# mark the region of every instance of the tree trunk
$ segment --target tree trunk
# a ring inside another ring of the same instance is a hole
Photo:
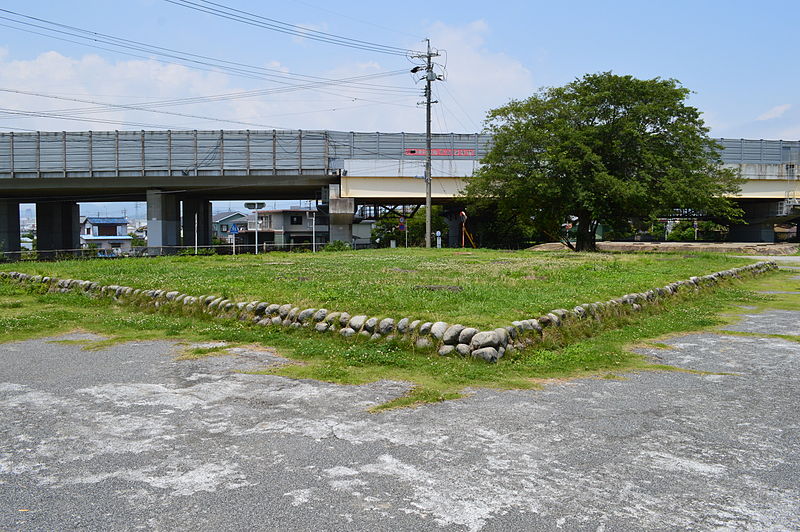
[[[576,229],[577,233],[575,251],[590,251],[592,252],[597,251],[596,242],[596,231],[597,223],[587,214],[579,214]]]

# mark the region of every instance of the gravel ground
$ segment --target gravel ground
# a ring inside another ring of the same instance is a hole
[[[358,387],[238,373],[283,362],[267,349],[236,348],[227,355],[177,362],[178,346],[170,342],[130,342],[99,351],[84,351],[80,345],[44,339],[0,345],[0,530],[244,530],[523,530],[800,529],[800,480],[797,393],[800,344],[778,338],[702,333],[673,338],[671,348],[645,351],[665,363],[711,373],[641,372],[617,380],[595,379],[550,382],[542,391],[476,391],[466,399],[370,415],[368,408],[404,393],[408,384],[385,381]],[[763,334],[800,334],[799,312],[771,311],[765,315],[748,315],[735,329]]]

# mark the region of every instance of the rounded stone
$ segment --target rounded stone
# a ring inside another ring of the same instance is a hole
[[[458,324],[454,324],[449,327],[444,333],[442,337],[443,342],[447,345],[455,345],[459,343],[460,334],[466,327],[462,325]]]
[[[423,337],[419,338],[415,341],[415,347],[421,349],[425,349],[431,347],[432,345],[431,341],[427,338]]]
[[[342,312],[339,318],[339,322],[340,326],[344,328],[348,326],[349,321],[351,318],[350,314],[346,312]]]
[[[328,309],[319,309],[315,314],[314,312],[313,318],[312,318],[314,322],[319,322],[324,321],[328,313]]]
[[[409,324],[408,331],[409,332],[411,332],[419,327],[420,324],[422,323],[421,320],[414,320]]]
[[[372,334],[370,338],[371,341],[376,341],[382,338],[382,335],[376,332],[377,333]]]
[[[330,326],[334,326],[339,324],[339,319],[341,315],[342,314],[338,312],[334,312],[328,314],[325,319],[325,322],[329,324]]]
[[[347,324],[349,328],[351,328],[356,331],[361,330],[367,320],[367,316],[363,315],[352,316]]]
[[[282,321],[280,317],[279,316],[275,316],[271,318],[271,320],[274,325],[278,325],[282,324]]]
[[[440,340],[442,339],[444,334],[448,328],[449,324],[445,322],[439,321],[432,324],[430,332],[433,337]]]
[[[458,337],[458,344],[469,344],[472,340],[475,334],[479,332],[476,328],[468,327],[462,329]]]
[[[499,345],[503,346],[507,345],[510,339],[509,332],[504,328],[497,328],[493,331],[498,335],[499,341]]]
[[[496,348],[500,343],[500,338],[496,331],[483,331],[475,334],[472,339],[470,345],[473,350],[489,347]]]
[[[339,334],[343,336],[344,337],[350,337],[356,334],[355,330],[349,327],[345,327],[345,328],[340,329]]]
[[[328,330],[329,326],[330,325],[324,322],[318,322],[314,327],[316,331],[321,332],[319,333],[325,332]]]
[[[551,323],[557,327],[561,326],[561,322],[560,318],[551,312],[547,314],[547,317],[550,318]]]
[[[471,352],[471,356],[478,359],[481,359],[487,362],[493,363],[497,361],[498,357],[498,350],[493,347],[483,347],[485,348],[476,349]]]
[[[430,334],[433,323],[431,322],[425,322],[419,326],[419,334],[424,336]]]
[[[395,327],[394,319],[390,318],[382,319],[378,325],[378,332],[383,335],[387,335],[393,331]]]
[[[410,319],[408,318],[402,318],[397,324],[397,331],[402,334],[404,334],[407,332],[409,324],[410,324]]]
[[[291,310],[292,310],[292,306],[289,304],[283,304],[285,305],[281,305],[278,309],[278,315],[282,318],[286,318]]]
[[[454,353],[455,351],[455,346],[451,345],[443,345],[443,346],[439,348],[438,353],[441,356],[448,356]]]
[[[267,309],[269,305],[265,302],[258,302],[254,307],[254,312],[257,316],[261,316],[265,314]]]
[[[317,309],[312,308],[308,308],[297,313],[297,321],[302,324],[311,319],[314,314],[316,313]]]
[[[272,325],[272,323],[271,319],[267,318],[262,318],[264,319],[260,319],[257,323],[257,325],[261,326],[265,326]]]
[[[286,318],[292,322],[296,321],[297,317],[301,310],[299,307],[293,307],[289,312]]]
[[[264,311],[266,315],[273,316],[279,315],[281,306],[277,304],[271,304],[266,307],[265,311]],[[288,310],[287,308],[287,312],[288,314]]]
[[[470,354],[471,350],[469,345],[464,343],[460,343],[455,346],[456,351],[459,355],[463,356],[467,356]]]
[[[364,324],[364,329],[369,332],[371,333],[375,332],[376,328],[378,324],[378,319],[374,317],[370,317],[372,318],[367,319],[365,323]]]

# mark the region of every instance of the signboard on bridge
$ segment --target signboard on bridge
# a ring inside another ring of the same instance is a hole
[[[475,157],[476,151],[475,149],[462,149],[440,148],[431,149],[431,156],[462,157]],[[427,149],[417,148],[406,148],[404,154],[407,156],[427,156]]]

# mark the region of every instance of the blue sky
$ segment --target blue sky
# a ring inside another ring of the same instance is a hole
[[[434,115],[433,131],[476,131],[488,109],[530,94],[538,87],[564,84],[585,73],[609,70],[644,78],[674,77],[694,92],[690,101],[701,110],[714,136],[800,139],[800,75],[796,24],[800,16],[800,1],[691,1],[431,2],[324,2],[320,0],[277,2],[219,0],[221,4],[328,33],[401,48],[421,48],[424,37],[431,37],[434,47],[446,50],[447,82],[437,84],[438,105]],[[407,58],[324,44],[226,20],[160,0],[98,1],[4,0],[0,8],[55,22],[185,52],[287,72],[336,79],[406,69],[414,65]],[[226,122],[118,109],[90,115],[100,123],[0,114],[0,128],[59,130],[102,129],[137,129],[114,121],[204,129],[274,127],[382,131],[423,130],[424,114],[412,75],[406,73],[373,80],[368,91],[342,85],[235,100],[168,107],[173,112],[236,121]],[[0,88],[103,103],[142,104],[156,100],[203,96],[277,87],[273,82],[167,64],[156,56],[132,57],[0,26]],[[30,112],[71,109],[88,104],[1,91],[2,108]],[[19,18],[0,11],[0,17]],[[19,25],[0,18],[0,24]]]

